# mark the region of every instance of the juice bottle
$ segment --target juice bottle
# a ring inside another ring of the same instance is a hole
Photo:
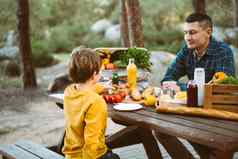
[[[127,80],[130,91],[131,91],[136,88],[137,80],[137,68],[134,62],[134,60],[135,59],[131,58],[129,59],[129,63],[127,67]]]
[[[189,81],[187,87],[187,106],[190,107],[197,107],[198,105],[198,88],[196,83],[194,82],[196,81]]]

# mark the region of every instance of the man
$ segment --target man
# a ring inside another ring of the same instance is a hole
[[[232,51],[226,43],[216,41],[212,36],[212,20],[208,15],[196,13],[193,13],[186,18],[184,26],[184,38],[186,43],[180,50],[177,54],[175,59],[168,68],[168,69],[162,81],[162,83],[165,81],[178,81],[180,77],[187,75],[189,80],[192,80],[194,76],[194,72],[195,68],[200,67],[204,68],[205,72],[205,81],[208,82],[212,79],[213,75],[217,72],[223,72],[229,75],[235,76],[235,72],[234,59]],[[179,91],[180,89],[185,90],[187,85],[177,82],[177,84],[173,82],[166,82],[167,84],[162,86],[169,88]]]

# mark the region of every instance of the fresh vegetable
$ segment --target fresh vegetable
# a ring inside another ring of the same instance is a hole
[[[147,106],[155,106],[157,100],[155,96],[153,95],[146,95],[144,99],[144,105]]]
[[[126,67],[128,63],[130,58],[134,58],[136,66],[140,68],[144,68],[145,69],[150,70],[151,63],[150,60],[150,54],[146,49],[134,48],[128,48],[128,50],[123,52],[119,52],[121,53],[116,55],[119,57],[115,57],[115,60],[112,60],[114,64],[118,67]]]
[[[123,99],[124,101],[125,95],[126,94],[119,93],[117,94],[107,94],[103,95],[104,100],[108,103],[118,103],[122,102]]]
[[[107,63],[109,64],[105,64],[104,66],[106,70],[112,70],[116,68],[116,66],[112,63]]]
[[[231,84],[238,85],[238,79],[232,76],[229,76],[223,79],[218,81],[217,83],[220,84]]]

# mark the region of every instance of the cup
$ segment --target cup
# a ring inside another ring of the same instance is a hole
[[[164,96],[166,94],[170,96],[171,98],[175,98],[174,97],[178,88],[177,83],[176,81],[164,81],[162,84],[163,92]]]

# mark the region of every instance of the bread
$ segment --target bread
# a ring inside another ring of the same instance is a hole
[[[203,117],[209,117],[223,119],[234,120],[238,121],[238,113],[236,113],[220,110],[210,109],[190,107],[180,106],[175,107],[165,106],[160,106],[156,108],[156,111],[160,113],[170,113],[184,115],[200,116]]]

